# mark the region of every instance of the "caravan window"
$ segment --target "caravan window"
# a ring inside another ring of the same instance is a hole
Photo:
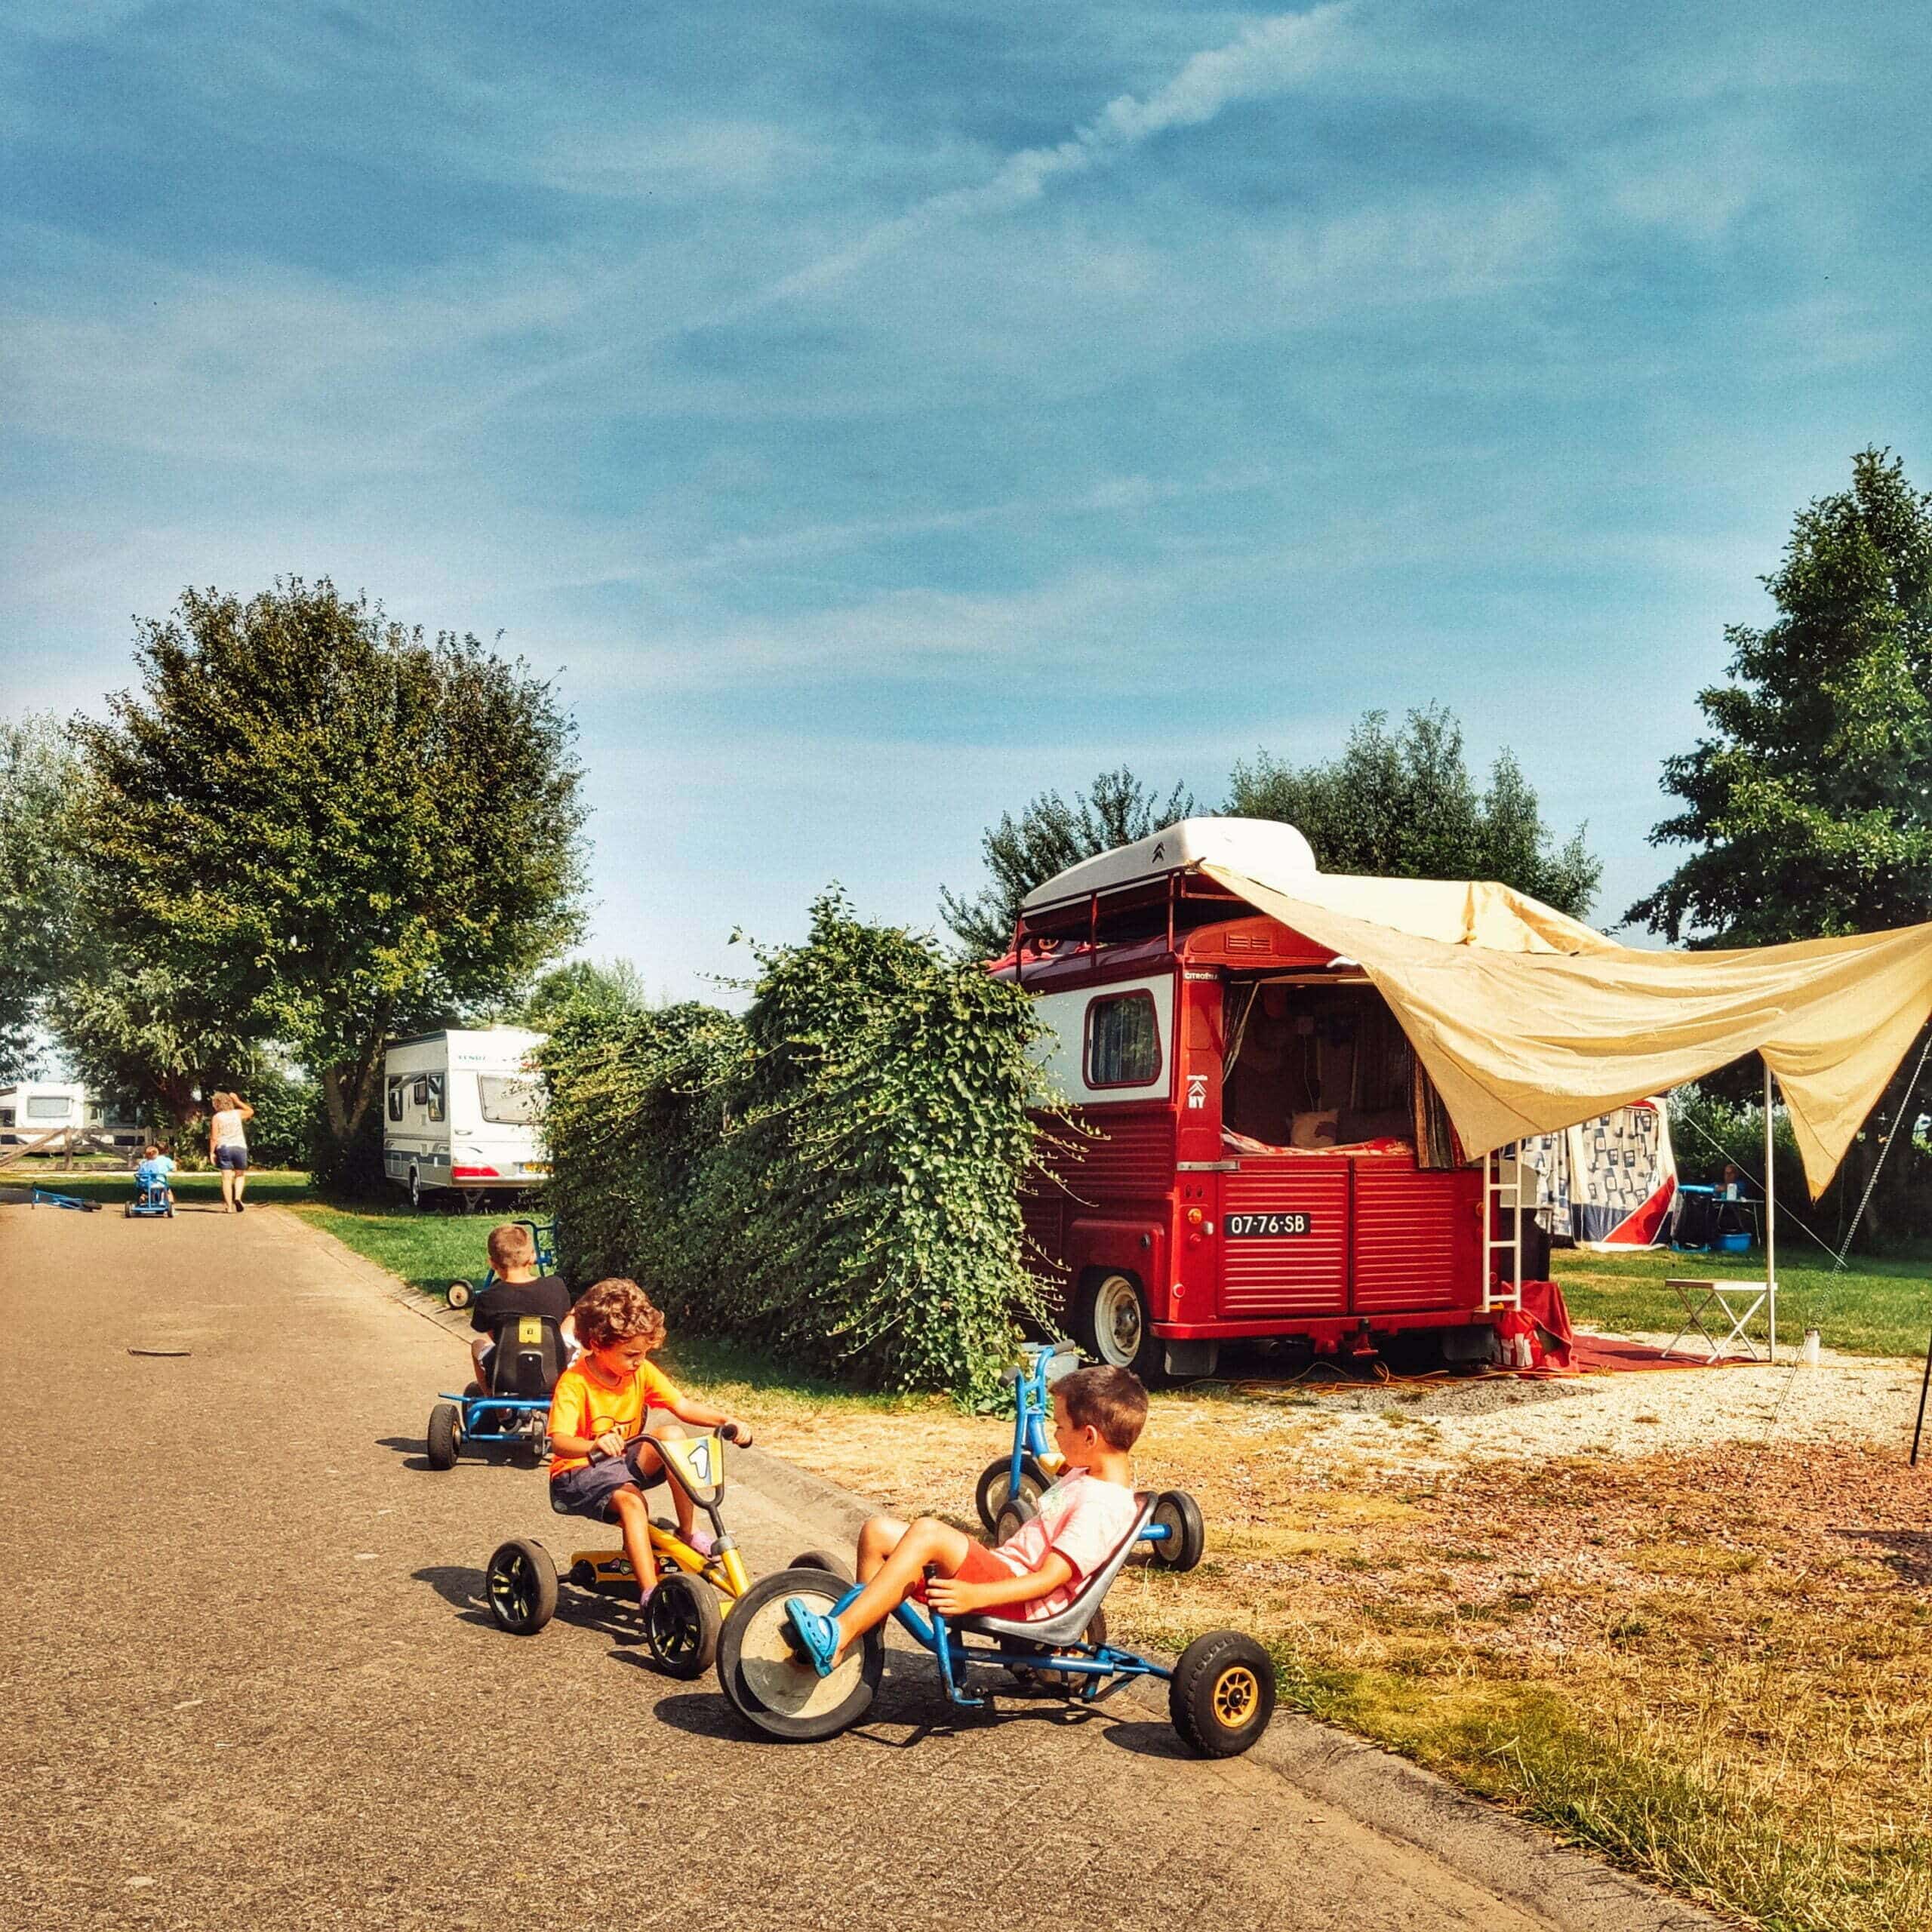
[[[525,1124],[534,1123],[539,1117],[539,1097],[533,1082],[511,1076],[478,1074],[478,1084],[481,1120],[488,1124]]]
[[[426,1101],[427,1118],[431,1122],[441,1122],[445,1118],[445,1075],[432,1074],[426,1079]]]
[[[428,1105],[429,1093],[429,1081],[426,1076],[417,1076],[414,1081],[411,1091],[411,1105],[417,1109],[424,1109]]]
[[[71,1117],[72,1097],[66,1095],[29,1095],[26,1101],[25,1115],[29,1121],[66,1121]]]
[[[403,1117],[404,1094],[406,1083],[399,1078],[391,1076],[388,1081],[386,1108],[388,1118],[392,1121],[400,1121]]]
[[[1152,992],[1140,990],[1128,994],[1095,1000],[1088,1006],[1086,1083],[1089,1088],[1149,1085],[1158,1078],[1161,1067],[1160,1044],[1155,1006]]]

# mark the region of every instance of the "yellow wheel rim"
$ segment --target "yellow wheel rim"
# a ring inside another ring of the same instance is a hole
[[[1241,1664],[1226,1669],[1216,1681],[1211,1699],[1217,1721],[1225,1728],[1238,1728],[1254,1712],[1260,1697],[1260,1685],[1253,1669]]]

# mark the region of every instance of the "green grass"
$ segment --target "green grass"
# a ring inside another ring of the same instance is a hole
[[[443,1297],[454,1279],[479,1285],[489,1267],[486,1245],[490,1232],[501,1217],[490,1211],[467,1215],[413,1210],[403,1202],[335,1204],[312,1198],[291,1204],[303,1218],[424,1292]]]
[[[1826,1347],[1851,1353],[1922,1357],[1932,1324],[1932,1258],[1853,1257],[1842,1273],[1834,1273],[1829,1260],[1807,1244],[1801,1252],[1779,1241],[1779,1342],[1796,1343],[1807,1327],[1817,1327]],[[1573,1318],[1589,1325],[1617,1330],[1672,1334],[1683,1321],[1682,1305],[1665,1282],[1667,1276],[1762,1277],[1762,1251],[1733,1256],[1672,1253],[1666,1249],[1623,1257],[1561,1250],[1552,1256],[1552,1269]]]

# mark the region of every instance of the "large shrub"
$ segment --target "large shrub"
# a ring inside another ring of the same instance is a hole
[[[1017,1190],[1033,1145],[1027,1106],[1040,1097],[1029,1049],[1037,1025],[1024,995],[901,930],[863,924],[835,892],[817,901],[805,944],[760,951],[753,1000],[743,1022],[697,1005],[638,1015],[572,1014],[543,1052],[555,1203],[566,1266],[580,1277],[629,1272],[649,1282],[681,1323],[746,1337],[808,1364],[890,1389],[946,1389],[971,1401],[989,1398],[1021,1314],[1040,1307],[1040,1291],[1024,1267]]]

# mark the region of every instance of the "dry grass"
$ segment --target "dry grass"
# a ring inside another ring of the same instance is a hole
[[[1108,1606],[1119,1635],[1171,1648],[1223,1622],[1254,1630],[1275,1648],[1290,1702],[1389,1745],[1697,1897],[1768,1927],[1822,1932],[1887,1932],[1932,1923],[1932,1479],[1859,1447],[1715,1445],[1687,1455],[1441,1464],[1414,1455],[1432,1426],[1395,1398],[1371,1444],[1319,1400],[1287,1395],[1262,1404],[1224,1393],[1158,1398],[1138,1475],[1194,1491],[1211,1526],[1208,1559],[1189,1577],[1130,1571]],[[786,1455],[906,1514],[929,1512],[971,1522],[974,1476],[1006,1444],[1009,1427],[934,1404],[868,1404],[743,1383],[729,1393]]]

